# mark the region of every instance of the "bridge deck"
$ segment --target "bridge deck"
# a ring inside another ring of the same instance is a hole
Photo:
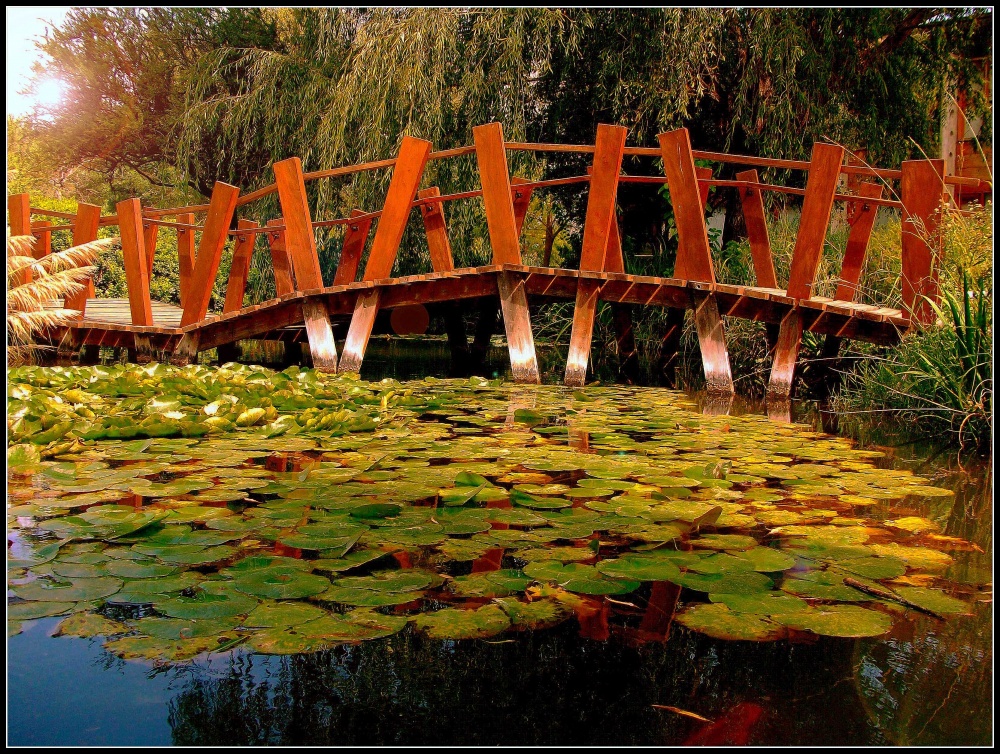
[[[523,283],[526,294],[536,299],[575,299],[581,278],[592,280],[599,286],[598,299],[609,302],[683,309],[694,308],[700,294],[715,294],[721,315],[777,324],[797,305],[807,331],[884,344],[895,343],[910,324],[901,311],[817,296],[796,301],[780,289],[695,282],[660,277],[509,265],[491,265],[451,271],[361,282],[297,292],[222,315],[210,316],[195,324],[180,328],[181,308],[163,303],[153,302],[154,326],[132,326],[128,299],[90,299],[82,320],[71,328],[81,344],[132,347],[135,335],[148,336],[153,349],[171,349],[184,334],[198,332],[200,351],[246,339],[299,339],[303,323],[302,304],[313,299],[323,301],[333,322],[348,321],[360,295],[375,290],[380,292],[380,308],[388,309],[415,304],[433,305],[451,301],[497,296],[499,274],[508,272]]]

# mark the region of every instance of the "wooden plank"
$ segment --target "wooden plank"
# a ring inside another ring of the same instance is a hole
[[[615,211],[619,177],[627,131],[624,127],[599,124],[586,214],[580,267],[581,271],[599,271],[604,269],[612,234],[617,235],[617,222]],[[585,383],[600,283],[595,281],[581,279],[578,284],[574,316],[564,382],[572,386],[581,386]]]
[[[36,239],[32,252],[34,259],[41,259],[52,253],[52,231],[45,229],[55,224],[49,221],[40,221],[35,224],[33,234]]]
[[[320,371],[337,372],[337,353],[332,329],[326,305],[321,299],[308,299],[302,302],[302,314],[306,329],[310,352],[314,368]]]
[[[373,218],[358,208],[351,212],[350,218],[362,217],[348,224],[345,231],[340,257],[333,281],[334,286],[347,284],[355,282],[360,261],[370,230]]]
[[[518,228],[515,216],[502,127],[499,122],[473,127],[473,133],[483,192],[483,198],[494,262],[498,264],[521,264],[521,259]]]
[[[256,240],[256,233],[255,234],[238,235],[234,249],[229,277],[227,283],[223,313],[227,313],[242,308]],[[259,229],[259,223],[246,219],[239,219],[236,229]]]
[[[774,267],[772,252],[768,231],[762,193],[758,188],[746,187],[739,190],[745,224],[752,257],[757,285],[761,287],[777,288],[778,284]],[[759,183],[757,170],[747,170],[736,174],[736,180]]]
[[[153,271],[153,266],[157,242],[158,238],[159,226],[155,224],[144,225],[143,231],[144,239],[144,246],[146,253],[147,275],[151,282]]]
[[[101,206],[84,203],[79,203],[78,205],[72,238],[72,245],[76,246],[91,242],[97,239],[101,212]],[[87,301],[95,297],[95,288],[92,278],[88,277],[85,283],[84,289],[75,294],[66,297],[64,303],[66,308],[84,311]]]
[[[693,293],[694,305],[694,319],[700,346],[707,389],[709,393],[733,393],[734,389],[723,324],[716,298],[713,294],[696,291]]]
[[[188,290],[190,286],[196,264],[195,241],[195,231],[187,228],[178,228],[177,233],[179,276],[179,295],[182,308],[188,300]],[[194,224],[194,215],[189,213],[177,215],[177,222],[184,224]]]
[[[301,161],[297,156],[273,164],[285,228],[285,242],[295,276],[296,284],[300,290],[307,290],[324,286],[317,251],[302,169]]]
[[[268,221],[267,227],[279,226],[283,229],[270,231],[267,235],[275,279],[276,295],[279,297],[293,293],[296,289],[294,274],[291,258],[288,252],[283,219],[279,219]]]
[[[448,236],[443,204],[439,203],[420,205],[426,235],[432,268],[435,272],[449,271],[454,269],[454,264],[452,252]],[[440,196],[440,189],[435,186],[417,192],[417,197],[421,199]]]
[[[150,298],[148,269],[146,258],[140,199],[129,199],[118,203],[115,207],[117,211],[131,318],[131,323],[137,325],[153,325],[153,318]]]
[[[789,275],[787,295],[793,298],[809,298],[812,294],[812,288],[821,259],[833,205],[836,188],[845,149],[837,145],[816,143],[813,147],[810,169]]]
[[[802,315],[798,309],[792,309],[786,314],[781,323],[778,340],[767,391],[769,399],[787,400],[791,397],[797,358],[800,346],[803,329]]]
[[[197,254],[195,267],[188,293],[188,300],[185,304],[181,322],[181,327],[201,321],[207,314],[212,290],[240,190],[236,187],[216,181]]]
[[[521,185],[530,183],[529,179],[513,176],[511,180],[513,196],[512,201],[514,212],[516,229],[519,237],[522,231],[523,226],[530,203],[534,188],[530,186]]]
[[[26,193],[9,195],[8,200],[8,222],[11,236],[31,236],[30,205],[30,196]],[[30,267],[18,272],[13,282],[16,285],[32,282],[33,274]]]
[[[597,304],[601,283],[591,279],[579,279],[574,308],[574,317],[564,379],[564,385],[580,387],[585,384]]]
[[[848,205],[850,229],[835,299],[839,301],[853,302],[860,294],[860,279],[864,266],[869,242],[879,206],[860,199]],[[838,373],[834,368],[838,358],[842,339],[834,335],[827,335],[817,365],[822,376],[821,383],[823,391],[828,395],[832,392],[838,378]],[[856,181],[854,187],[862,198],[880,198],[884,192],[882,184]]]
[[[676,268],[682,271],[683,276],[675,272],[675,277],[703,282],[714,283],[715,279],[703,206],[687,128],[660,134],[659,139],[671,200],[673,205],[679,245]]]
[[[404,135],[398,154],[364,274],[364,281],[380,280],[390,277],[398,250],[431,148],[431,142]],[[380,296],[378,290],[358,298],[351,321],[344,352],[339,371],[355,373],[359,372],[378,309]]]
[[[344,346],[344,350],[338,369],[338,373],[359,373],[360,369],[378,310],[380,294],[380,290],[376,289],[360,295],[357,300]]]
[[[938,273],[943,247],[943,238],[939,230],[942,203],[947,199],[944,177],[944,160],[937,159],[903,161],[900,194],[904,206],[901,241],[902,251],[902,296],[904,313],[918,323],[927,324],[934,321],[934,312],[927,299],[937,302],[939,298]]]
[[[711,168],[703,167],[695,167],[695,174],[698,181],[698,192],[702,207],[703,214],[705,212],[709,191],[711,187],[709,183],[705,182],[712,177],[712,172]],[[678,254],[675,263],[675,267],[673,277],[680,279],[688,279],[687,271],[685,268],[685,255],[681,254],[678,248]]]
[[[397,253],[424,170],[431,145],[430,141],[404,136],[401,144],[385,201],[376,231],[363,280],[376,280],[390,277]]]
[[[820,264],[845,149],[836,145],[817,143],[813,147],[811,164],[791,265],[787,295],[792,298],[807,299],[811,296],[816,273]],[[793,309],[781,322],[767,395],[778,398],[791,398],[794,381],[795,367],[801,345],[803,326],[801,313]]]
[[[524,285],[524,275],[516,273],[504,271],[498,274],[497,282],[511,362],[512,373],[514,382],[540,384],[540,378],[535,351],[529,311]]]

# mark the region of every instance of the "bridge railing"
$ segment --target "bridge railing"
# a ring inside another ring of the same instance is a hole
[[[937,267],[941,252],[940,217],[951,185],[979,184],[979,180],[945,175],[943,160],[908,160],[897,170],[876,168],[847,159],[840,145],[815,143],[810,161],[766,158],[693,150],[686,128],[660,134],[658,147],[627,147],[625,127],[600,124],[594,146],[506,142],[499,122],[473,128],[474,145],[434,152],[429,141],[405,136],[395,158],[306,173],[298,157],[274,163],[274,183],[241,196],[238,188],[218,181],[208,204],[161,209],[142,207],[139,198],[118,202],[116,215],[101,218],[99,206],[80,204],[76,214],[32,208],[26,193],[8,197],[11,232],[38,236],[35,255],[46,254],[53,231],[72,230],[74,244],[96,239],[98,226],[119,226],[133,325],[153,325],[149,286],[159,227],[173,227],[177,232],[182,327],[205,321],[226,240],[235,239],[223,313],[242,309],[256,236],[264,234],[268,240],[278,296],[324,288],[316,245],[315,228],[345,226],[343,245],[333,285],[355,283],[372,224],[378,220],[361,280],[374,281],[390,279],[404,231],[414,208],[422,215],[433,271],[448,272],[455,269],[444,212],[447,202],[478,198],[483,201],[494,264],[521,265],[521,232],[533,191],[581,183],[589,186],[580,263],[582,273],[624,273],[626,269],[615,209],[621,183],[667,185],[673,207],[679,244],[673,278],[695,282],[692,305],[709,385],[726,391],[732,386],[722,320],[711,288],[716,282],[705,216],[707,193],[711,186],[739,191],[758,288],[778,290],[795,302],[812,298],[834,202],[847,202],[850,230],[834,300],[855,300],[876,213],[882,207],[901,211],[901,295],[904,316],[916,324],[929,322],[934,312],[928,302],[938,299]],[[374,170],[392,170],[384,205],[376,211],[353,210],[348,218],[312,219],[305,183]],[[526,296],[518,276],[502,273],[499,292],[515,375],[534,381],[537,375]],[[802,196],[802,210],[786,287],[781,287],[775,273],[763,202],[766,191]],[[579,279],[566,381],[583,384],[601,280],[583,275]],[[580,153],[593,156],[586,175],[533,181],[509,175],[508,151]],[[475,155],[481,187],[446,195],[433,186],[419,190],[429,161]],[[793,307],[771,338],[776,350],[770,388],[777,393],[789,391],[802,333],[801,317]],[[379,307],[380,292],[376,287],[358,297],[339,370],[358,371]],[[329,317],[322,305],[310,303],[303,315],[315,364],[339,368]],[[282,216],[262,225],[236,216],[242,207],[277,193]],[[804,189],[761,182],[756,167],[806,171]],[[662,159],[663,175],[627,175],[621,170],[624,156]],[[695,167],[695,159],[745,167],[733,180],[714,179],[711,169]],[[66,301],[66,307],[82,309],[94,292],[91,288]],[[853,184],[854,193],[838,191],[842,174]],[[69,223],[31,222],[31,215],[52,217]]]

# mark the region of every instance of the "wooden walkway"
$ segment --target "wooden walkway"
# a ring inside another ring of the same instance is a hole
[[[827,336],[824,357],[835,357],[842,338],[892,345],[907,329],[928,322],[937,293],[935,258],[942,248],[938,224],[948,185],[972,181],[944,175],[942,160],[905,162],[899,171],[846,163],[842,147],[816,143],[810,162],[695,152],[685,129],[660,134],[658,148],[625,147],[625,128],[601,124],[594,146],[506,143],[499,123],[474,128],[474,146],[432,153],[430,142],[405,136],[395,159],[305,174],[297,157],[274,164],[274,184],[241,197],[238,188],[217,182],[209,205],[162,209],[141,206],[137,198],[118,203],[116,215],[103,217],[96,206],[81,204],[77,214],[32,209],[27,194],[8,197],[12,235],[35,234],[37,257],[49,252],[52,231],[72,229],[74,244],[94,239],[101,225],[119,226],[129,296],[125,299],[96,299],[91,289],[64,304],[84,312],[78,323],[50,334],[63,364],[80,358],[85,346],[123,347],[139,362],[157,358],[188,364],[201,351],[217,348],[224,353],[243,339],[306,342],[315,368],[357,373],[380,309],[427,324],[428,311],[444,318],[453,355],[470,351],[461,302],[479,299],[481,315],[472,350],[488,339],[500,308],[515,381],[539,382],[528,301],[572,300],[576,303],[564,382],[581,386],[586,379],[597,301],[611,302],[620,355],[635,354],[631,317],[641,306],[668,308],[668,331],[661,350],[669,359],[678,347],[685,310],[692,310],[709,390],[733,392],[723,316],[767,322],[774,355],[769,394],[789,397],[804,331]],[[667,184],[674,211],[679,245],[674,279],[627,274],[614,207],[620,183]],[[521,261],[520,234],[533,192],[576,183],[589,186],[580,269],[526,267]],[[716,282],[705,220],[705,202],[711,185],[739,191],[753,258],[757,286],[728,285]],[[870,235],[880,208],[894,208],[903,215],[901,311],[855,303]],[[306,197],[305,182],[378,169],[393,170],[383,209],[332,220],[313,221]],[[492,265],[455,270],[444,211],[446,202],[471,199],[483,201],[493,256]],[[767,190],[803,196],[802,214],[786,288],[779,287],[771,255],[762,196]],[[510,150],[569,151],[593,155],[587,175],[536,182],[509,176],[506,154]],[[811,295],[833,207],[836,201],[847,202],[850,231],[838,288],[833,299]],[[149,283],[159,227],[177,230],[181,306],[151,301]],[[428,161],[475,154],[482,187],[461,194],[441,195],[436,186],[418,190]],[[414,208],[422,215],[433,270],[425,275],[391,276],[405,227]],[[736,180],[715,180],[710,169],[695,167],[694,159],[808,171],[805,190],[762,183],[754,169],[736,173]],[[244,307],[246,282],[257,235],[267,238],[278,297],[260,304]],[[332,286],[323,286],[314,228],[345,225],[343,246]],[[231,237],[235,244],[222,315],[207,313],[224,246]],[[276,192],[283,216],[262,225],[236,217],[239,208]],[[624,154],[661,158],[665,175],[632,176],[621,173]],[[65,225],[31,221],[32,214],[60,217]],[[891,182],[899,183],[899,200],[882,198]],[[335,328],[345,337],[342,354],[336,350]],[[369,248],[367,264],[358,275],[364,249]]]

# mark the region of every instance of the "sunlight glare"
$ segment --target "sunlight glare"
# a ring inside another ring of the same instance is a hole
[[[38,81],[34,88],[33,98],[37,106],[44,109],[50,109],[55,108],[62,104],[67,91],[66,83],[61,80],[56,78],[47,78]]]

